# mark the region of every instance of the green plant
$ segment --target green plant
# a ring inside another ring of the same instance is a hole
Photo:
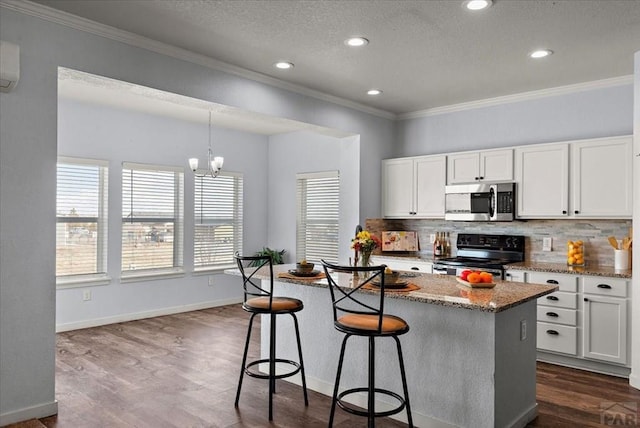
[[[263,247],[263,249],[258,251],[253,255],[258,256],[270,256],[273,264],[284,264],[283,257],[286,251],[284,249],[279,251],[277,250],[273,250],[267,247]],[[251,265],[253,266],[257,266],[258,262],[254,261]]]

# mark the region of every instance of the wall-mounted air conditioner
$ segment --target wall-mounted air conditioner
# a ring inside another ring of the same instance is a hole
[[[19,79],[20,71],[20,63],[19,46],[5,41],[0,41],[0,92],[9,92],[15,87]]]

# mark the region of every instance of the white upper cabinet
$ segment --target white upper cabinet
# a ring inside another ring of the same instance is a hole
[[[513,180],[513,149],[501,149],[476,152],[453,153],[447,156],[447,184],[467,183],[483,181],[509,181]]]
[[[568,216],[568,205],[569,147],[568,143],[559,143],[557,144],[546,144],[517,147],[515,151],[515,168],[517,204],[517,216],[529,218],[560,218]]]
[[[631,136],[579,141],[571,143],[572,170],[571,179],[572,184],[571,188],[572,214],[576,217],[585,217],[630,218],[632,214],[632,166],[633,153]]]
[[[390,218],[444,218],[444,190],[446,178],[446,156],[438,155],[384,160],[383,162],[382,181],[383,193],[382,191],[383,216]]]
[[[518,218],[632,218],[632,170],[632,137],[624,136],[518,147],[515,150],[515,175],[517,184]]]

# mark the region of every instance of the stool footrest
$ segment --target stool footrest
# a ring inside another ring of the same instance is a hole
[[[368,387],[359,387],[346,390],[339,394],[337,396],[336,400],[339,407],[349,413],[361,416],[368,416],[369,412],[366,410],[361,410],[353,407],[354,405],[343,401],[343,398],[349,395],[362,392],[368,392]],[[404,398],[395,392],[384,389],[374,388],[375,393],[386,395],[394,398],[400,403],[396,408],[386,411],[374,412],[374,417],[387,417],[399,413],[404,410],[406,404]]]
[[[268,364],[270,360],[268,359],[259,359],[246,364],[244,371],[248,376],[261,379],[269,379],[270,377],[269,373],[264,374],[259,372],[249,370],[252,369],[251,368],[260,364]],[[286,378],[292,376],[296,374],[301,371],[301,366],[298,362],[290,360],[282,359],[275,359],[276,364],[280,363],[289,365],[293,367],[293,370],[285,373],[280,374],[276,374],[272,376],[275,379],[281,379]]]

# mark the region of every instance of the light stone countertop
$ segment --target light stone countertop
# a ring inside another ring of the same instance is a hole
[[[522,262],[521,262],[519,263],[512,263],[507,266],[508,269],[519,270],[566,274],[589,275],[595,276],[612,277],[628,279],[632,279],[632,273],[631,269],[627,270],[615,270],[613,266],[600,266],[591,264],[581,267],[572,267],[565,264],[557,263]]]
[[[454,276],[438,275],[415,273],[401,273],[401,278],[421,288],[411,292],[390,291],[385,292],[388,298],[403,299],[430,304],[496,313],[538,298],[556,291],[558,287],[553,285],[531,284],[525,284],[518,282],[498,281],[494,288],[471,288],[459,283]],[[289,265],[274,265],[274,281],[314,287],[328,287],[327,279],[281,278],[277,277],[279,273],[285,273],[296,267],[293,263]],[[353,288],[353,275],[340,273],[338,279],[338,283],[341,287]],[[269,279],[268,271],[263,268],[264,272],[258,272],[255,276],[261,279]],[[224,273],[234,275],[240,275],[238,269],[228,269]],[[360,289],[364,293],[379,294],[376,290]]]
[[[632,270],[615,270],[613,266],[606,265],[588,264],[582,267],[573,267],[560,263],[526,261],[526,262],[513,263],[506,265],[507,269],[521,270],[541,272],[569,274],[586,275],[632,279]],[[435,261],[431,258],[424,258],[413,255],[404,256],[400,255],[374,254],[375,257],[396,259],[401,260],[411,260],[419,262],[427,262],[432,263]]]

